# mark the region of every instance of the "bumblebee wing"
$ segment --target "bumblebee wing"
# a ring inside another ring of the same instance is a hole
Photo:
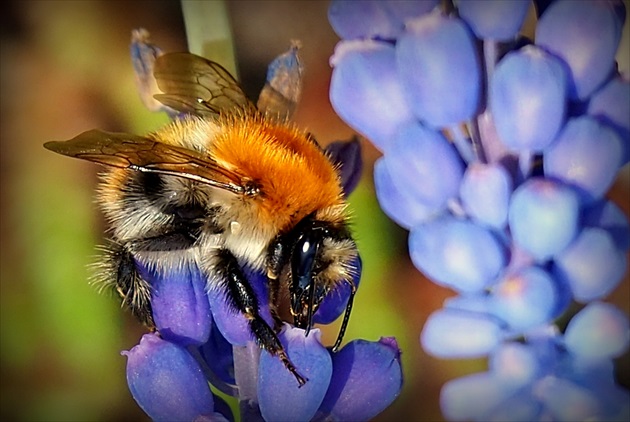
[[[219,114],[237,109],[256,109],[246,96],[235,79],[227,70],[217,63],[190,53],[169,53],[158,57],[155,62],[154,73],[158,86],[163,93],[155,95],[155,98],[164,104],[178,111],[205,117],[215,117]]]
[[[226,169],[204,154],[184,148],[157,142],[147,138],[124,133],[114,133],[92,130],[83,133],[68,141],[54,141],[45,143],[44,147],[56,153],[114,167],[171,175],[190,179],[235,193],[245,193],[248,187],[242,185],[240,176]]]

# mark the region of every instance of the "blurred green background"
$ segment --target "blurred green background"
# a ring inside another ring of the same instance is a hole
[[[137,94],[128,48],[131,30],[142,26],[152,32],[153,40],[166,51],[187,50],[180,2],[172,1],[8,1],[1,14],[0,166],[0,344],[1,360],[0,419],[8,421],[61,420],[127,421],[147,420],[130,396],[125,381],[125,360],[119,353],[136,345],[144,329],[119,307],[116,300],[89,287],[87,264],[92,261],[105,229],[103,219],[92,201],[98,166],[52,154],[41,147],[45,141],[68,139],[90,128],[143,134],[164,124],[167,117],[146,111]],[[438,401],[440,386],[449,379],[485,369],[484,361],[442,361],[426,355],[417,342],[423,322],[452,293],[431,284],[416,271],[407,257],[406,233],[382,215],[374,198],[371,167],[379,152],[363,141],[366,165],[361,185],[351,197],[356,235],[364,261],[364,274],[346,339],[396,336],[402,348],[405,382],[400,398],[376,420],[441,420]],[[328,25],[326,1],[227,1],[240,77],[249,95],[255,99],[265,80],[266,65],[294,39],[302,41],[302,57],[306,70],[303,98],[296,114],[296,121],[310,130],[323,143],[349,138],[354,133],[334,113],[328,101],[329,58],[338,39]],[[629,216],[630,165],[626,167],[610,193]],[[628,275],[610,299],[628,313],[630,309],[630,283]],[[630,368],[627,354],[619,362],[619,374],[627,387]],[[325,328],[324,341],[333,342],[338,324]],[[622,69],[629,70],[627,55],[620,59]],[[623,41],[629,46],[627,27]]]

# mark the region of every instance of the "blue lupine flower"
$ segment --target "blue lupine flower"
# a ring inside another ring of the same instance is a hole
[[[350,126],[370,139],[385,155],[376,161],[374,171],[376,194],[386,214],[410,231],[409,250],[413,263],[431,280],[458,292],[428,318],[419,340],[427,353],[444,358],[488,357],[490,370],[449,381],[442,389],[440,403],[444,417],[450,420],[629,420],[630,394],[615,382],[612,359],[628,350],[630,334],[628,315],[601,301],[617,286],[627,271],[627,252],[630,247],[630,224],[627,217],[605,195],[622,165],[630,160],[629,77],[616,73],[614,60],[626,14],[622,1],[568,1],[536,2],[543,7],[533,43],[518,34],[531,1],[454,1],[455,10],[435,10],[406,15],[402,31],[384,19],[384,8],[361,7],[353,1],[333,0],[329,14],[334,30],[343,38],[330,62],[334,65],[330,96],[335,110]],[[343,98],[375,98],[386,80],[383,96],[369,104]],[[560,317],[569,322],[563,334],[554,320]],[[376,34],[365,29],[369,22],[381,23]],[[372,54],[377,49],[388,54]]]
[[[157,332],[145,335],[139,345],[124,354],[128,357],[127,374],[129,386],[134,399],[153,420],[218,421],[235,420],[229,408],[211,392],[208,382],[224,393],[237,397],[240,402],[242,420],[332,420],[336,419],[369,420],[384,410],[399,394],[402,384],[399,349],[394,339],[385,339],[375,342],[354,340],[335,354],[321,343],[319,329],[312,329],[307,337],[304,330],[285,323],[278,336],[292,362],[308,381],[302,388],[280,360],[258,347],[245,317],[230,306],[223,290],[212,288],[215,284],[194,264],[178,267],[148,267],[138,260],[135,267],[152,286],[151,307]],[[152,63],[161,50],[148,43],[147,32],[135,31],[131,50],[142,96],[156,111],[165,111],[177,118],[177,113],[152,103]],[[346,196],[356,187],[362,167],[359,144],[357,140],[346,143],[333,143],[325,151],[339,169]],[[330,324],[343,313],[350,296],[350,287],[343,283],[325,297],[312,319],[319,324]],[[283,81],[299,82],[301,71],[295,47],[272,63],[270,86]],[[275,325],[268,304],[267,277],[248,268],[242,268],[259,300],[259,313],[271,327]],[[361,260],[357,258],[354,286],[359,286]]]
[[[175,421],[190,421],[202,415],[209,416],[214,413],[213,398],[209,387],[201,369],[193,357],[184,347],[161,338],[155,334],[145,334],[138,345],[124,353],[127,357],[127,378],[129,386],[134,398],[146,413],[154,420]]]

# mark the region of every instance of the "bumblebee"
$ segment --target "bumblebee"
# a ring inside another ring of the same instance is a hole
[[[111,245],[105,248],[102,277],[119,292],[123,303],[143,323],[154,329],[151,306],[151,283],[140,275],[137,263],[168,273],[183,266],[194,265],[207,277],[208,289],[222,288],[229,304],[247,318],[251,332],[260,346],[279,358],[302,386],[306,382],[291,362],[277,336],[280,320],[278,308],[282,289],[288,292],[290,312],[296,326],[305,329],[307,335],[313,324],[313,316],[324,298],[340,284],[349,284],[351,293],[333,351],[340,345],[348,322],[356,289],[353,279],[359,271],[357,246],[349,230],[347,209],[338,169],[312,137],[285,119],[272,118],[259,110],[250,102],[234,78],[219,64],[189,53],[169,53],[156,57],[153,74],[161,91],[155,98],[185,116],[146,136],[90,130],[68,141],[47,142],[44,146],[53,152],[105,165],[106,169],[97,190],[97,200],[111,227]],[[259,300],[245,274],[246,267],[267,275],[270,294],[270,307],[277,326],[271,327],[259,314]]]

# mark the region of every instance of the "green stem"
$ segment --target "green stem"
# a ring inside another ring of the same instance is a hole
[[[233,40],[226,3],[222,0],[209,1],[183,0],[181,2],[189,50],[190,52],[219,63],[238,79],[238,75]]]

